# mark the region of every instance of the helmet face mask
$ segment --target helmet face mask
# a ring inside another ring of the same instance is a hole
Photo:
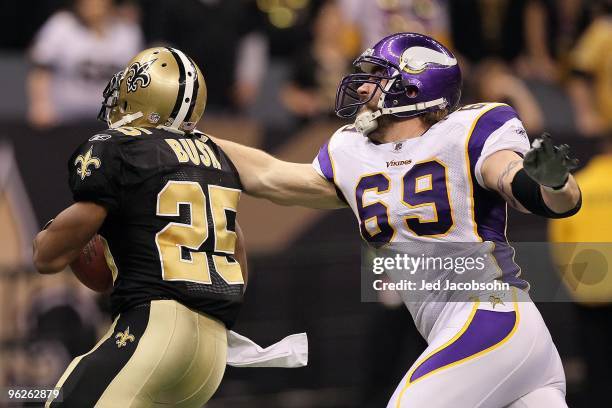
[[[193,130],[204,112],[207,94],[204,78],[196,63],[178,49],[159,47],[142,51],[130,61],[125,69],[112,77],[103,93],[103,100],[98,119],[105,121],[111,129],[126,125],[144,127],[161,127],[180,132]]]
[[[119,71],[112,77],[106,86],[103,92],[103,97],[102,106],[97,117],[97,119],[104,122],[109,123],[109,116],[113,108],[115,108],[118,104],[120,83],[123,78],[124,71]]]
[[[345,76],[339,84],[336,99],[336,114],[343,118],[349,118],[357,114],[362,106],[367,105],[375,95],[380,94],[376,111],[372,112],[374,119],[383,115],[391,115],[402,118],[414,117],[424,113],[447,108],[452,111],[458,106],[461,93],[461,74],[457,61],[452,53],[432,38],[417,33],[399,33],[384,38],[357,58],[353,64],[358,72]],[[357,89],[365,83],[375,84],[376,88],[368,99],[360,99]],[[381,92],[377,93],[378,88]]]
[[[379,73],[377,71],[378,65],[370,64],[367,66],[368,72],[363,72],[362,65],[358,66],[361,71],[344,77],[339,86],[336,98],[336,113],[339,117],[346,118],[350,118],[357,114],[361,106],[367,105],[377,94],[378,90],[389,96],[394,96],[403,94],[406,90],[403,87],[397,86],[402,84],[393,80],[397,79],[398,75],[386,75],[386,68]],[[366,99],[360,98],[358,89],[363,85],[367,83],[375,85],[374,89]],[[396,85],[387,90],[385,85],[391,81]],[[355,65],[360,64],[356,60]]]

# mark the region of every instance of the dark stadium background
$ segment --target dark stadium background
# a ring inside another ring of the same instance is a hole
[[[236,330],[265,346],[294,332],[309,333],[309,366],[301,369],[229,369],[209,407],[383,407],[399,381],[425,346],[406,310],[360,301],[360,237],[351,210],[321,211],[282,207],[243,196],[238,217],[246,235],[251,279]],[[67,159],[78,143],[104,128],[92,112],[90,118],[69,118],[50,125],[39,125],[28,114],[28,74],[38,67],[30,52],[36,33],[43,23],[68,1],[16,2],[0,1],[0,90],[0,344],[0,385],[53,385],[71,358],[88,350],[108,327],[107,300],[83,288],[67,272],[55,277],[40,277],[32,270],[29,244],[36,230],[72,202],[67,184]],[[144,45],[164,43],[183,49],[199,63],[207,80],[210,101],[199,128],[211,134],[263,148],[284,159],[308,162],[341,122],[333,117],[333,91],[343,71],[349,69],[351,59],[365,47],[366,30],[357,23],[348,26],[342,37],[343,69],[330,70],[317,57],[319,48],[329,46],[328,32],[321,26],[341,15],[341,2],[297,0],[201,0],[143,0],[117,2],[118,13],[143,29]],[[590,24],[610,9],[603,1],[573,1],[569,12],[560,0],[499,1],[485,9],[478,0],[438,1],[373,1],[384,15],[395,13],[407,29],[419,28],[442,39],[460,54],[465,76],[464,104],[490,98],[511,103],[517,108],[532,138],[547,129],[558,142],[568,142],[583,166],[606,145],[611,131],[582,124],[573,107],[571,51]],[[603,384],[612,384],[609,366],[612,346],[605,341],[612,327],[612,308],[601,304],[594,313],[571,302],[544,302],[539,305],[564,362],[567,379],[567,401],[571,407],[612,406]],[[509,211],[509,241],[547,242],[547,222],[542,219]],[[248,69],[252,61],[236,57],[245,37],[265,41],[265,69],[254,85]],[[541,24],[546,58],[533,51],[533,29],[529,24]],[[449,16],[445,23],[428,25],[427,14],[417,12],[433,8]],[[503,87],[509,83],[520,85],[529,95]],[[595,334],[591,344],[582,340],[585,329]],[[601,355],[602,364],[588,365],[593,354]],[[526,273],[556,274],[551,264],[543,270]],[[540,70],[543,60],[552,63],[555,71]]]

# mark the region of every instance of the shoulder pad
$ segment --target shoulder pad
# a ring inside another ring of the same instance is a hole
[[[107,129],[97,135],[105,135],[113,137],[130,137],[145,136],[160,132],[162,130],[154,128],[137,127],[121,126],[123,127],[111,128]],[[106,136],[103,136],[104,139]]]
[[[203,141],[205,142],[206,141],[209,139],[211,139],[211,135],[205,133],[198,130],[193,130],[191,133],[195,136],[199,138]]]
[[[495,112],[499,113],[503,111],[505,116],[509,115],[518,118],[518,116],[512,107],[503,103],[478,103],[464,106],[450,114],[445,120],[452,122],[460,122],[466,124],[473,124],[475,120],[479,120],[482,116],[484,119],[491,116],[489,112],[493,113]]]
[[[479,103],[471,104],[463,106],[450,114],[449,117],[454,116],[464,115],[471,116],[479,116],[484,113],[496,108],[504,107],[512,109],[510,106],[504,103],[493,103],[485,102],[483,103]]]
[[[357,130],[353,124],[349,124],[341,127],[333,133],[329,140],[330,145],[336,146],[350,141],[351,140],[355,141],[365,137],[362,133]]]

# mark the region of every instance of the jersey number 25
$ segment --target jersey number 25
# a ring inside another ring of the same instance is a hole
[[[181,203],[188,206],[190,215],[190,224],[171,222],[156,234],[156,243],[161,261],[163,280],[172,280],[189,281],[204,284],[212,284],[210,269],[209,256],[206,252],[200,252],[199,249],[209,237],[209,223],[207,211],[207,197],[211,207],[214,242],[214,252],[228,255],[212,255],[212,265],[221,278],[228,284],[243,284],[243,279],[239,263],[233,259],[236,239],[236,232],[228,229],[226,211],[236,211],[240,194],[239,190],[213,185],[208,186],[207,196],[199,183],[188,181],[169,181],[157,196],[157,216],[177,217]],[[183,248],[190,249],[188,259],[184,257]]]

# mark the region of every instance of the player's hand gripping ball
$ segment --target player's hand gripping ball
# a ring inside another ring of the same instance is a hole
[[[89,288],[97,292],[107,292],[111,290],[113,285],[112,273],[106,261],[104,253],[104,247],[100,235],[96,234],[83,249],[76,260],[71,263],[70,266],[74,274],[79,280],[82,283]]]

